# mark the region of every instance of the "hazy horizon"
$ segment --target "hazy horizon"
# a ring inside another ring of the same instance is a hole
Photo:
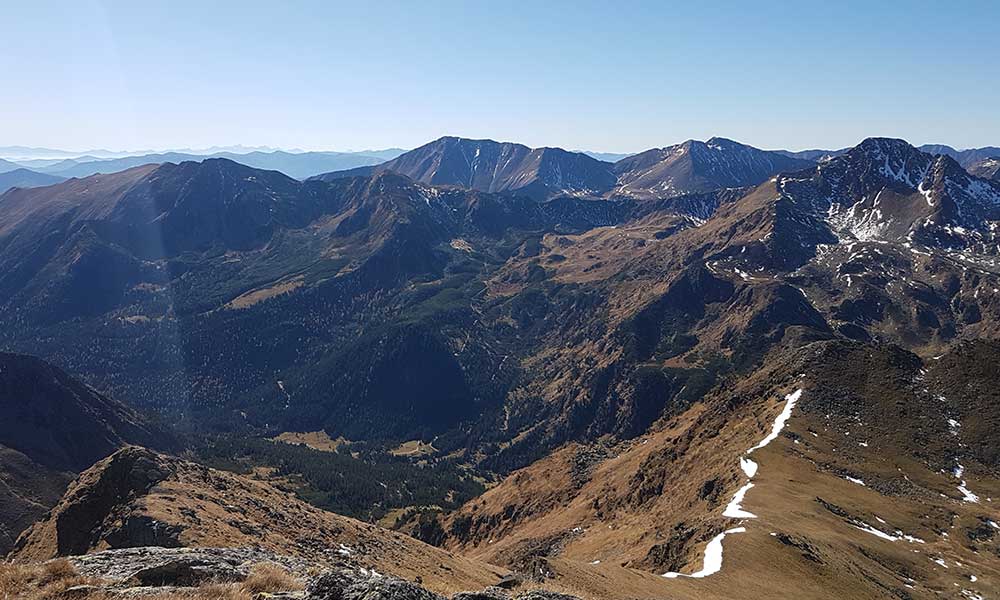
[[[993,116],[1000,90],[991,65],[1000,45],[992,30],[1000,5],[974,1],[941,12],[935,4],[907,4],[905,9],[851,2],[823,6],[736,4],[719,7],[550,2],[526,12],[473,3],[441,1],[431,10],[398,1],[372,8],[354,3],[300,2],[277,8],[263,2],[137,4],[115,0],[79,2],[18,2],[7,9],[8,34],[0,42],[0,54],[17,62],[7,73],[0,144],[79,149],[168,149],[239,145],[310,150],[415,147],[446,134],[607,153],[631,153],[684,141],[722,136],[765,149],[837,149],[872,136],[900,137],[916,145],[939,142],[963,149],[1000,144],[1000,124]]]
[[[290,153],[326,152],[335,153],[372,154],[393,151],[409,151],[414,147],[393,146],[382,148],[368,148],[360,150],[333,148],[272,147],[240,144],[227,145],[219,144],[207,147],[179,148],[147,148],[137,149],[99,148],[76,149],[25,144],[0,145],[0,158],[14,159],[43,160],[40,156],[23,156],[19,157],[3,152],[9,148],[19,147],[39,151],[48,150],[60,152],[64,154],[43,158],[48,160],[69,159],[93,155],[99,158],[98,153],[113,154],[120,157],[175,153],[204,154],[228,153],[237,154],[260,152],[265,153],[281,152]],[[562,148],[571,151],[592,154],[629,155],[653,148],[665,147],[682,143],[689,140],[679,140],[628,152],[619,152],[597,148]],[[835,151],[855,146],[864,139],[859,139],[855,143],[840,147],[826,147],[814,146],[798,148],[788,147],[760,148],[766,150],[781,150],[795,152],[811,150],[826,150]],[[1000,139],[995,143],[977,147],[968,147],[950,144],[946,141],[935,141],[919,143],[903,139],[916,147],[927,145],[945,145],[959,151],[1000,145]],[[498,139],[493,141],[516,143],[522,143],[515,140]],[[760,147],[742,140],[733,140],[751,146]],[[704,142],[712,137],[728,137],[720,135],[701,138]],[[426,140],[430,142],[444,136]],[[454,136],[465,138],[469,136]]]

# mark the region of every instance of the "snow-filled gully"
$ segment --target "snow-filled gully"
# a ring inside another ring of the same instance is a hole
[[[741,505],[746,494],[754,485],[751,480],[758,471],[758,464],[749,458],[750,454],[766,446],[780,435],[802,393],[802,388],[785,396],[785,406],[776,418],[768,435],[739,458],[739,464],[748,481],[732,497],[723,514],[726,518],[749,519],[757,518],[754,514],[744,510]],[[703,566],[699,571],[689,574],[670,572],[662,574],[667,578],[687,577],[692,578],[702,578],[719,572],[722,566],[723,540],[728,535],[746,532],[746,527],[739,526],[724,531],[716,536],[706,545]]]

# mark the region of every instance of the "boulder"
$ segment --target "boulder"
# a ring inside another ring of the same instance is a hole
[[[511,598],[507,592],[497,587],[491,587],[478,592],[461,592],[452,596],[451,600],[509,600]]]
[[[345,569],[329,572],[312,581],[307,587],[306,600],[445,600],[444,597],[429,591],[416,584],[390,576],[385,576],[364,569],[354,570]]]

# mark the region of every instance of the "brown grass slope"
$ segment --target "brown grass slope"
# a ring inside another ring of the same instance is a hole
[[[988,594],[1000,587],[1000,513],[993,500],[1000,492],[991,424],[1000,416],[994,392],[978,393],[992,378],[982,368],[998,351],[997,344],[959,348],[937,361],[926,361],[895,347],[843,342],[821,342],[776,350],[754,374],[715,390],[705,401],[633,441],[613,446],[594,459],[594,450],[573,444],[514,474],[446,521],[452,550],[552,579],[550,585],[590,598],[885,598],[931,598],[961,593]],[[781,437],[752,456],[760,466],[742,506],[758,519],[726,519],[721,513],[745,479],[737,458],[768,432],[787,392],[799,388],[805,391]],[[740,525],[748,531],[725,538],[723,571],[703,579],[663,579],[665,571],[693,572],[701,568],[705,545],[717,532]],[[980,498],[973,503],[958,489],[962,482]],[[952,473],[956,463],[965,466],[961,479]],[[880,530],[883,537],[861,529],[865,527]],[[963,424],[950,427],[949,417]]]
[[[461,558],[408,537],[315,508],[264,483],[131,446],[120,451],[81,474],[51,514],[22,535],[10,557],[20,561],[35,561],[105,549],[148,545],[202,547],[256,547],[282,555],[303,557],[315,562],[333,564],[348,561],[354,565],[412,580],[419,576],[428,588],[449,593],[462,588],[491,586],[507,571],[475,560]]]

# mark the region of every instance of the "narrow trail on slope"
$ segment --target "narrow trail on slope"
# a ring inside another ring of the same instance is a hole
[[[755,486],[751,480],[758,472],[758,464],[749,458],[750,454],[766,446],[778,437],[786,425],[796,404],[800,398],[803,390],[799,389],[785,396],[785,404],[783,409],[775,419],[770,433],[757,444],[746,451],[745,455],[739,458],[740,467],[748,480],[732,497],[723,514],[727,518],[749,519],[758,518],[753,513],[743,510],[741,505],[747,492]],[[727,535],[747,532],[746,528],[741,525],[718,533],[706,546],[702,568],[697,572],[689,574],[674,572],[663,573],[662,577],[671,578],[683,577],[694,578],[702,578],[718,573],[722,569],[723,541]]]

